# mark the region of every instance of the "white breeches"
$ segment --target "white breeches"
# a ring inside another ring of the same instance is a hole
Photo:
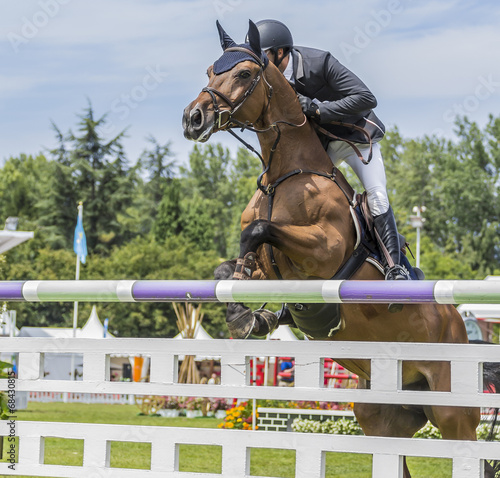
[[[385,169],[380,147],[378,143],[372,143],[372,158],[369,164],[365,164],[360,160],[355,152],[348,143],[341,141],[331,141],[327,148],[327,153],[332,161],[333,165],[337,167],[344,161],[352,168],[361,182],[367,193],[367,198],[370,209],[373,216],[378,216],[388,211],[389,207],[389,201],[386,188],[386,180]],[[367,161],[369,152],[369,144],[364,144],[356,143],[356,146]]]

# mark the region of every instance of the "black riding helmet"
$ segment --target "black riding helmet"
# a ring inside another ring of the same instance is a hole
[[[267,19],[256,22],[256,25],[259,31],[260,37],[260,41],[262,50],[271,50],[276,56],[276,53],[279,48],[283,48],[285,57],[293,47],[293,40],[291,32],[286,25],[276,20]],[[275,65],[278,66],[281,60]]]

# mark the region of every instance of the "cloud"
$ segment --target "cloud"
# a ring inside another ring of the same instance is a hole
[[[374,57],[368,54],[363,57],[366,69],[377,73],[370,75],[378,78],[378,88],[383,89],[385,96],[393,98],[434,98],[439,99],[469,94],[476,85],[480,77],[492,76],[500,82],[500,64],[491,61],[491,52],[500,50],[500,31],[495,27],[486,27],[482,26],[440,31],[417,38],[401,38],[397,35],[382,39],[377,46],[384,54],[380,57]]]
[[[500,67],[491,56],[500,49],[499,17],[500,6],[491,0],[480,2],[465,0],[368,0],[364,2],[347,2],[339,0],[321,0],[304,5],[296,0],[256,1],[244,0],[86,0],[25,0],[11,3],[0,19],[0,53],[7,67],[1,77],[4,120],[1,125],[7,139],[2,156],[28,149],[35,153],[40,143],[40,131],[47,131],[47,144],[52,140],[49,126],[51,118],[65,131],[72,125],[90,97],[97,111],[110,113],[109,117],[117,131],[130,125],[130,137],[126,143],[132,160],[146,144],[143,137],[152,132],[160,141],[173,140],[173,149],[185,154],[193,145],[182,137],[180,118],[183,109],[206,84],[205,70],[221,53],[215,23],[218,18],[235,41],[242,41],[248,27],[248,19],[276,18],[285,22],[290,28],[297,43],[329,50],[364,80],[377,96],[383,116],[409,126],[410,135],[418,122],[431,129],[443,122],[442,118],[450,108],[468,101],[470,107],[482,80],[490,78],[491,89],[500,78]],[[468,108],[473,119],[487,108],[494,112],[500,109],[496,96],[492,94],[475,109]],[[352,44],[361,31],[369,39],[347,58],[341,44]],[[36,26],[15,51],[8,34],[21,35],[30,23]],[[21,133],[14,130],[22,126],[21,118],[16,124],[9,123],[9,111],[32,119]],[[160,82],[143,84],[149,70],[159,68],[165,75]],[[228,135],[219,134],[212,140],[235,145]],[[432,109],[436,124],[429,123],[428,114]],[[479,94],[486,97],[484,87]]]

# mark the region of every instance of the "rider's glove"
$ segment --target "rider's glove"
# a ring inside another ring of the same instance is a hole
[[[311,99],[307,97],[300,94],[297,94],[300,103],[303,111],[307,118],[314,120],[318,122],[320,121],[320,113],[318,105]]]

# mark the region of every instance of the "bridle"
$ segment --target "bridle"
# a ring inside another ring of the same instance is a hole
[[[214,124],[219,130],[233,126],[243,126],[247,127],[251,125],[250,123],[243,123],[233,118],[234,115],[251,95],[262,78],[265,82],[268,88],[268,97],[266,106],[256,122],[260,120],[268,109],[273,93],[273,88],[266,79],[264,72],[266,65],[261,58],[252,51],[243,47],[235,46],[226,49],[225,52],[238,51],[246,53],[256,60],[260,66],[260,70],[250,84],[248,88],[238,99],[234,101],[218,90],[212,87],[206,87],[201,90],[207,93],[211,96],[215,115]],[[221,109],[217,100],[219,96],[229,107],[229,109]],[[223,117],[224,114],[228,114],[226,118]]]
[[[278,125],[281,123],[294,127],[300,127],[305,125],[307,121],[305,114],[302,123],[296,124],[282,120],[276,121],[265,128],[256,128],[254,124],[259,122],[267,111],[270,105],[274,90],[272,86],[268,81],[265,75],[265,71],[266,65],[262,59],[252,51],[242,46],[233,46],[224,50],[225,52],[232,51],[238,51],[246,53],[256,60],[260,66],[260,70],[251,83],[248,88],[238,99],[234,101],[218,90],[212,87],[205,87],[201,91],[208,93],[212,100],[214,111],[214,125],[220,130],[228,131],[232,135],[248,149],[258,156],[261,161],[264,170],[258,179],[258,188],[265,192],[264,188],[261,184],[261,180],[264,174],[268,171],[271,164],[273,155],[277,147],[281,137],[281,132]],[[238,111],[247,99],[251,96],[261,79],[264,81],[268,89],[267,102],[259,117],[254,123],[247,122],[242,122],[234,118],[234,114]],[[258,134],[264,133],[272,130],[276,132],[276,139],[271,149],[267,164],[259,152],[239,136],[231,129],[233,127],[240,127],[242,132],[246,129]],[[229,109],[221,109],[217,100],[217,97],[221,98],[229,107]],[[222,118],[224,114],[228,114],[226,118]]]

